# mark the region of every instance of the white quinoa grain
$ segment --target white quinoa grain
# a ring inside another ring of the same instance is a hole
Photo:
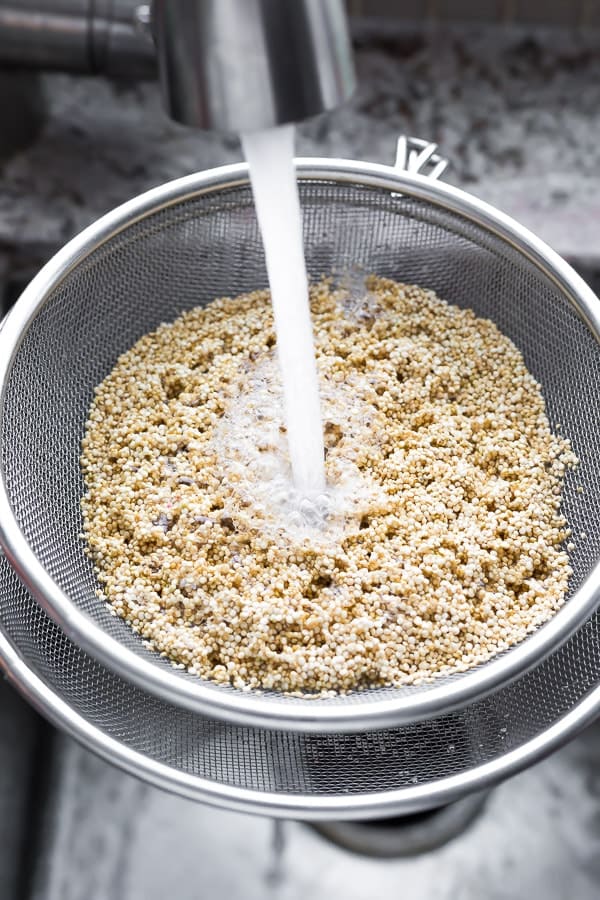
[[[96,391],[82,446],[84,534],[109,604],[156,651],[192,674],[241,688],[328,694],[371,686],[407,684],[475,666],[522,639],[554,614],[564,600],[571,571],[563,543],[569,531],[558,507],[565,469],[577,463],[568,441],[551,433],[540,388],[526,368],[519,350],[489,321],[447,304],[430,291],[372,276],[367,281],[368,297],[358,305],[327,279],[310,288],[317,357],[323,390],[347,390],[370,412],[363,424],[351,429],[343,413],[326,427],[326,470],[331,481],[349,458],[374,491],[355,500],[340,529],[312,537],[281,528],[268,506],[248,501],[243,471],[234,477],[215,440],[253,370],[273,357],[274,333],[268,291],[220,299],[146,335],[126,352]]]

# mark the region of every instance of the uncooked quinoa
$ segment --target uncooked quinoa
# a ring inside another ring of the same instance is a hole
[[[372,276],[360,296],[325,279],[310,289],[323,408],[328,492],[315,498],[298,498],[290,487],[271,307],[267,290],[219,300],[188,312],[137,341],[97,389],[83,442],[82,464],[87,491],[83,499],[84,537],[109,604],[154,650],[201,677],[239,687],[322,694],[383,685],[397,686],[472,667],[519,641],[553,615],[564,601],[571,569],[562,545],[570,532],[558,508],[565,469],[577,462],[567,439],[552,434],[540,389],[515,346],[489,321],[441,300],[432,291]]]

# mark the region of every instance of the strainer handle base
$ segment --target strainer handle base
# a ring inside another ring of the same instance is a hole
[[[415,174],[422,174],[432,179],[438,179],[449,165],[449,161],[443,157],[437,152],[438,144],[414,137],[403,135],[398,138],[394,169]]]

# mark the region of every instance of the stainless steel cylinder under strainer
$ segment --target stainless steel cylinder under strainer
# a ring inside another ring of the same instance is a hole
[[[547,752],[593,716],[600,703],[600,618],[595,614],[600,582],[600,496],[598,410],[600,403],[600,302],[565,262],[518,224],[466,194],[411,171],[348,161],[300,160],[298,164],[308,270],[315,275],[352,266],[433,288],[445,299],[494,320],[523,352],[529,369],[541,383],[552,422],[560,421],[582,463],[566,481],[563,508],[574,531],[587,534],[572,555],[573,575],[569,600],[548,624],[512,650],[470,672],[402,690],[375,690],[322,701],[245,693],[207,683],[177,670],[146,649],[125,623],[111,616],[94,592],[97,585],[81,544],[79,447],[93,389],[138,337],[196,304],[266,285],[263,257],[245,166],[233,166],[188,177],[150,192],[113,211],[65,247],[37,276],[6,320],[0,334],[1,423],[0,535],[7,557],[0,560],[2,593],[0,651],[8,674],[43,712],[97,751],[142,776],[185,794],[231,807],[308,818],[348,818],[407,812],[441,804],[496,780]],[[425,147],[420,153],[402,143],[401,161],[412,170],[428,160],[436,176],[444,164]]]

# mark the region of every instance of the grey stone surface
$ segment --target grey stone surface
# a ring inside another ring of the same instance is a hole
[[[363,24],[357,36],[357,60],[360,89],[349,107],[300,127],[299,154],[337,156],[391,163],[398,134],[405,132],[436,141],[454,164],[448,178],[508,212],[541,235],[566,257],[599,259],[600,193],[597,189],[600,158],[600,40],[597,33],[552,31],[529,33],[514,29],[464,28],[460,30],[431,27],[412,34],[398,29],[374,30]],[[0,173],[0,252],[22,259],[41,260],[100,214],[151,186],[189,172],[237,160],[241,156],[237,139],[189,132],[167,120],[162,111],[156,84],[128,85],[56,74],[43,77],[48,107],[46,124],[39,139],[5,164]]]
[[[176,897],[180,900],[256,900],[271,897],[281,900],[375,900],[400,897],[412,900],[538,900],[595,900],[600,894],[600,722],[554,756],[500,786],[491,797],[484,815],[464,834],[440,850],[413,859],[378,861],[350,854],[327,843],[306,825],[289,821],[277,826],[270,820],[225,812],[162,793],[107,765],[65,738],[54,783],[56,801],[54,823],[47,833],[44,858],[35,890],[35,900],[149,900]]]

